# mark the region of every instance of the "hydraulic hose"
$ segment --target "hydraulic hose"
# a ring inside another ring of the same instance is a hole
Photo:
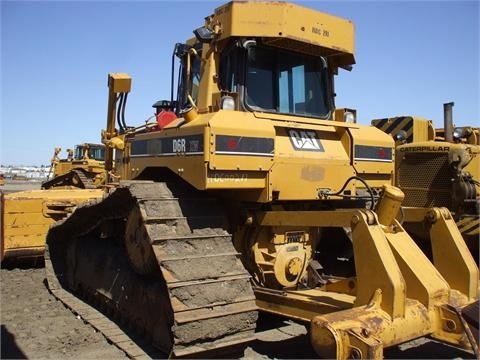
[[[369,197],[371,201],[370,210],[374,210],[375,200],[374,194],[373,192],[369,185],[367,184],[365,180],[358,176],[353,176],[349,178],[348,178],[340,190],[334,193],[333,193],[322,191],[319,192],[319,195],[323,197],[340,195],[344,190],[348,184],[350,182],[353,180],[357,180],[361,182],[366,187],[367,191],[370,195]],[[354,196],[348,195],[343,195],[341,196],[348,197],[352,197]]]

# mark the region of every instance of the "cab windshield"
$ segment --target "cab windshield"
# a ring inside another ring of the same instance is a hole
[[[75,149],[74,159],[76,160],[80,160],[84,159],[84,155],[88,155],[88,158],[93,159],[100,161],[104,161],[105,155],[105,148],[102,146],[89,146],[88,149],[88,154],[85,154],[86,148],[83,146],[76,146]]]
[[[247,53],[247,64],[245,80],[245,106],[254,111],[273,112],[326,118],[329,116],[331,107],[329,98],[328,77],[325,60],[319,57],[287,52],[274,48],[255,46],[249,46]]]

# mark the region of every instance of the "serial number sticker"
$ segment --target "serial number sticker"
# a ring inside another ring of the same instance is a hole
[[[220,173],[216,173],[212,175],[214,176],[208,177],[208,182],[219,183],[226,183],[224,182],[235,183],[244,182],[248,181],[248,175],[246,174],[232,174]]]

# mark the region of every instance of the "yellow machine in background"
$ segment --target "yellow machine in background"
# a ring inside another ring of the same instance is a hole
[[[0,193],[0,250],[2,266],[8,263],[15,264],[19,261],[33,259],[43,259],[46,235],[50,226],[55,222],[64,218],[79,204],[95,198],[101,198],[104,190],[98,189],[62,189],[52,189],[50,190],[34,190],[15,192],[7,194]]]
[[[393,136],[395,140],[396,145],[400,145],[406,143],[414,143],[422,141],[427,141],[434,140],[436,133],[432,121],[420,117],[412,116],[397,116],[397,117],[377,119],[371,121],[372,125]]]
[[[234,1],[219,7],[194,33],[196,38],[175,45],[174,54],[180,63],[176,97],[158,103],[157,121],[133,128],[114,115],[124,113],[125,102],[132,80],[126,73],[110,73],[107,127],[101,134],[106,147],[105,170],[112,171],[114,158],[120,182],[104,199],[80,206],[65,220],[57,223],[48,231],[46,259],[47,277],[50,291],[132,357],[144,354],[107,318],[78,299],[91,299],[97,308],[128,324],[169,356],[217,356],[253,340],[258,309],[310,323],[311,343],[320,356],[331,358],[382,358],[383,348],[426,335],[466,348],[476,347],[470,332],[465,330],[461,310],[478,300],[479,271],[447,209],[434,208],[430,228],[435,265],[424,255],[396,218],[405,194],[389,184],[393,183],[395,144],[391,137],[375,127],[356,124],[350,110],[334,111],[334,76],[340,68],[349,68],[354,62],[352,22],[289,3]]]
[[[51,179],[49,173],[49,179],[42,184],[42,189],[48,189],[54,187],[72,187],[86,189],[93,189],[104,185],[106,180],[104,167],[105,147],[103,144],[97,144],[85,143],[80,145],[76,145],[74,150],[67,149],[68,155],[66,159],[60,159],[58,155],[62,149],[56,147],[51,162]]]
[[[428,238],[427,230],[422,221],[418,221],[422,215],[422,211],[413,208],[422,209],[433,207],[445,207],[451,212],[463,236],[478,263],[479,251],[480,221],[479,217],[480,199],[480,152],[479,129],[472,127],[453,127],[452,112],[453,103],[446,103],[444,107],[444,128],[434,130],[431,120],[408,116],[374,120],[372,124],[395,137],[397,146],[396,151],[396,172],[395,183],[405,194],[402,216],[405,227],[419,238],[423,239]]]
[[[79,204],[92,199],[101,198],[104,192],[101,186],[105,184],[104,156],[105,148],[103,144],[85,144],[77,145],[74,150],[68,150],[68,157],[64,159],[58,159],[61,148],[56,148],[52,160],[52,178],[42,184],[42,190],[30,190],[1,195],[0,220],[0,248],[2,265],[11,264],[15,265],[20,261],[34,259],[43,259],[46,235],[49,228],[53,223],[66,217]]]

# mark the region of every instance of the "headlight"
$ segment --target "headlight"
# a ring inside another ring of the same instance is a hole
[[[395,140],[403,143],[406,142],[407,138],[407,134],[406,131],[402,130],[401,130],[394,136]]]
[[[198,40],[203,43],[207,43],[211,42],[214,37],[215,34],[213,30],[205,26],[203,26],[193,31],[197,39]]]
[[[349,123],[355,123],[356,121],[354,113],[347,111],[344,114],[344,122]]]
[[[455,140],[460,140],[462,138],[467,136],[467,132],[465,128],[455,128],[453,132],[453,136]]]
[[[235,101],[233,97],[229,96],[226,95],[221,98],[221,109],[226,110],[235,110]]]

